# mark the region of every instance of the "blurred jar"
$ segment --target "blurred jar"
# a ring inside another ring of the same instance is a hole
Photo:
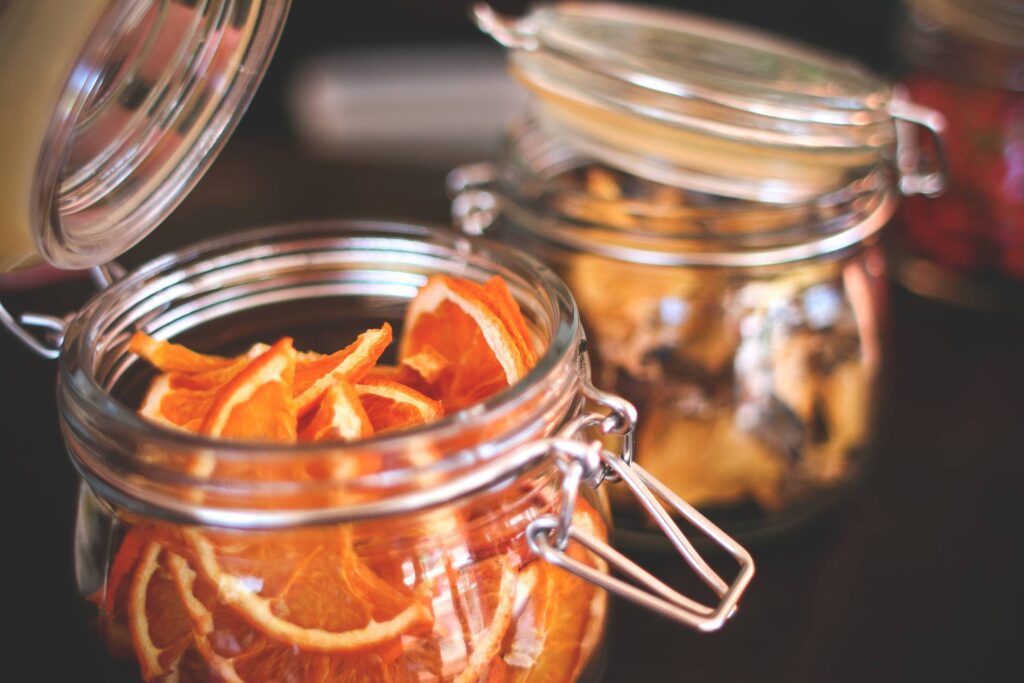
[[[952,187],[943,197],[933,202],[913,199],[902,207],[903,247],[909,251],[899,262],[899,277],[911,290],[953,301],[982,306],[1009,306],[1020,310],[1024,284],[1024,0],[904,0],[906,11],[899,42],[905,64],[904,80],[914,100],[944,113],[948,123],[944,136]]]
[[[636,457],[639,464],[736,533],[756,534],[792,525],[822,508],[859,477],[870,444],[884,321],[884,264],[874,244],[904,192],[935,192],[943,182],[938,170],[922,167],[898,145],[896,116],[936,128],[931,113],[895,97],[890,85],[847,63],[753,31],[681,13],[603,5],[566,4],[539,9],[514,23],[479,7],[476,19],[510,49],[512,73],[536,95],[529,116],[510,130],[496,163],[463,167],[450,176],[455,220],[468,232],[487,230],[542,257],[569,283],[591,337],[598,386],[623,394],[641,408]],[[631,502],[613,500],[620,536],[652,540]]]

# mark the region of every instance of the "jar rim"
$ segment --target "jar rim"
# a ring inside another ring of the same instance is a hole
[[[582,328],[576,306],[565,284],[549,269],[529,255],[485,239],[464,237],[451,231],[417,224],[350,220],[310,222],[266,227],[206,240],[153,259],[93,298],[69,324],[59,368],[58,402],[63,430],[74,462],[90,483],[97,483],[95,468],[103,465],[104,455],[82,451],[93,432],[128,434],[149,446],[168,453],[215,452],[218,458],[250,464],[274,457],[333,455],[399,451],[447,440],[487,422],[516,415],[518,410],[536,420],[536,411],[525,407],[550,388],[552,375],[570,368],[570,385],[580,378]],[[224,269],[233,255],[244,257],[247,249],[266,254],[278,254],[283,245],[323,246],[324,240],[361,238],[369,240],[364,246],[371,250],[397,249],[397,253],[414,253],[418,245],[431,244],[469,261],[474,258],[507,268],[518,268],[531,274],[531,282],[553,307],[550,337],[536,364],[521,381],[481,403],[422,426],[351,443],[304,443],[286,444],[216,439],[166,427],[145,419],[112,396],[98,370],[98,359],[125,347],[127,334],[112,346],[101,334],[103,326],[118,326],[122,330],[134,330],[136,321],[125,319],[124,299],[137,307],[145,297],[179,277],[201,273],[204,264]],[[486,453],[480,448],[488,444],[473,444],[419,469],[417,473],[457,477],[471,474],[476,465],[500,458],[501,453]],[[108,479],[99,485],[124,503],[126,491],[110,491],[118,485]],[[401,470],[386,473],[395,481],[400,481]],[[466,451],[462,458],[450,460],[448,456]]]
[[[815,197],[813,201],[774,204],[683,190],[678,205],[658,203],[659,190],[677,191],[677,187],[638,175],[586,153],[529,117],[510,127],[504,139],[500,161],[487,187],[500,201],[502,214],[543,240],[587,254],[596,254],[615,260],[656,266],[741,267],[773,266],[835,253],[868,241],[885,227],[895,210],[896,197],[889,168],[875,168],[833,192]],[[649,188],[650,199],[596,197],[587,185],[586,174],[592,170],[613,173],[624,178],[622,185]],[[572,180],[579,186],[567,186],[566,178],[583,173],[583,179]],[[758,227],[736,228],[741,220]],[[663,228],[651,228],[656,224],[671,226]]]

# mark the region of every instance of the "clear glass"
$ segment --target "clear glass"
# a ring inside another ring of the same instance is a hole
[[[639,176],[704,192],[769,202],[791,203],[810,200],[838,189],[894,155],[897,141],[891,83],[846,60],[743,26],[680,11],[611,3],[559,2],[539,4],[518,21],[502,19],[478,4],[474,10],[480,26],[511,49],[509,60],[511,73],[532,92],[545,126],[595,158]]]
[[[62,268],[84,268],[103,264],[129,248],[161,222],[199,180],[243,114],[269,62],[286,17],[290,0],[210,0],[202,3],[159,0],[11,0],[0,7],[0,56],[7,67],[0,76],[0,97],[6,105],[0,115],[0,132],[6,152],[0,173],[0,272],[28,266],[43,259]]]
[[[490,233],[540,256],[569,284],[589,334],[596,386],[623,396],[639,408],[636,459],[649,472],[731,532],[745,536],[777,530],[809,517],[838,498],[862,473],[870,448],[885,325],[885,268],[874,242],[891,214],[894,200],[889,177],[882,169],[838,192],[801,205],[770,205],[707,195],[649,181],[605,166],[526,121],[510,133],[492,183],[482,189],[493,194],[501,212]],[[660,543],[631,500],[612,496],[619,536],[640,543]]]
[[[97,607],[97,628],[111,656],[111,674],[152,680],[369,681],[582,680],[595,674],[607,603],[603,590],[534,558],[523,535],[529,521],[557,509],[560,499],[558,470],[549,462],[517,463],[505,457],[514,446],[551,434],[581,407],[582,332],[571,296],[549,270],[512,250],[417,226],[349,223],[274,228],[212,241],[157,259],[98,295],[68,328],[61,360],[58,399],[66,444],[84,480],[76,533],[77,576],[82,595]],[[232,352],[288,332],[300,348],[330,350],[369,324],[387,320],[399,326],[405,304],[434,272],[482,280],[498,273],[508,281],[545,353],[525,380],[479,405],[425,426],[352,444],[270,445],[206,440],[146,422],[133,411],[150,373],[125,347],[135,328],[207,351]],[[578,505],[575,522],[601,538],[608,538],[603,502],[588,491]],[[202,477],[189,467],[200,457],[215,460],[213,475]],[[576,546],[571,554],[596,567],[601,562]]]
[[[942,112],[948,121],[945,137],[951,180],[950,190],[932,203],[913,198],[904,205],[897,272],[902,282],[916,292],[974,306],[1020,309],[1024,285],[1024,3],[1019,0],[980,0],[970,3],[954,0],[908,0],[901,38],[905,64],[904,82],[915,100]]]

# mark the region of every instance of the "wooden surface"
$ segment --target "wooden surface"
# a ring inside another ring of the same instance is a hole
[[[840,511],[812,527],[754,548],[759,570],[738,615],[720,634],[700,635],[626,605],[615,604],[607,640],[607,681],[969,681],[1016,679],[1022,638],[1024,538],[1019,525],[1024,494],[1024,322],[947,309],[896,291],[879,447],[867,479]],[[84,624],[84,609],[74,591],[71,547],[76,477],[59,438],[54,399],[55,364],[32,356],[7,335],[0,335],[0,366],[3,370],[0,439],[7,467],[3,481],[6,530],[3,603],[6,667],[23,673],[8,680],[103,681],[100,653]],[[151,239],[124,260],[130,265],[173,246],[233,228],[304,218],[370,216],[444,222],[447,208],[441,171],[351,168],[309,159],[292,150],[235,140],[191,198]],[[2,294],[4,303],[14,310],[40,309],[62,313],[81,304],[91,287],[83,281],[55,285],[41,291]],[[669,581],[683,572],[669,557],[652,556],[644,560]]]

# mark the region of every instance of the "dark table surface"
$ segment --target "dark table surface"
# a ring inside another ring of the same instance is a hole
[[[893,326],[879,443],[868,477],[841,509],[812,527],[754,547],[758,572],[736,618],[719,634],[701,635],[625,604],[616,604],[607,639],[607,681],[978,681],[1018,677],[1024,598],[1020,577],[1024,566],[1024,536],[1019,528],[1024,490],[1024,320],[943,308],[895,290],[893,294]],[[0,333],[0,366],[3,370],[0,439],[8,465],[3,496],[8,543],[4,554],[4,646],[10,680],[103,680],[99,653],[85,625],[85,612],[74,590],[71,547],[76,477],[59,439],[54,399],[55,363],[37,358]],[[128,265],[203,236],[240,227],[306,218],[368,216],[444,222],[448,214],[440,170],[350,166],[311,159],[288,147],[235,139],[196,191],[158,232],[123,259]],[[79,306],[90,293],[87,280],[52,285],[44,291],[0,293],[10,309],[64,312]],[[644,561],[669,580],[683,572],[668,556],[647,556]]]

